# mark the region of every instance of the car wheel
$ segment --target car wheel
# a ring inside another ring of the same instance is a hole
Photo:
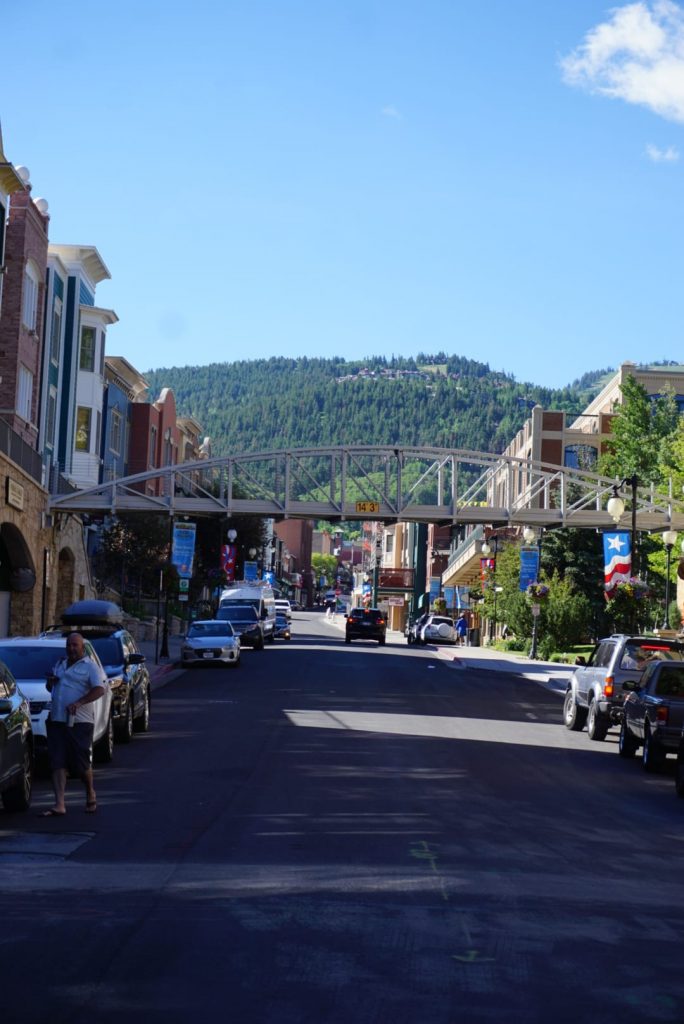
[[[130,743],[133,735],[134,724],[132,698],[132,694],[129,694],[125,715],[123,720],[117,726],[115,737],[116,741],[123,744]]]
[[[350,644],[351,642],[351,638],[347,636],[345,638],[345,642],[346,644]]]
[[[650,773],[654,773],[662,770],[665,760],[665,753],[661,745],[652,736],[649,727],[645,726],[643,747],[642,752],[642,765],[645,771]]]
[[[255,643],[254,648],[255,650],[262,651],[264,648],[264,641],[263,634],[260,639]]]
[[[2,794],[2,800],[4,808],[7,812],[20,812],[28,810],[31,804],[33,777],[33,758],[29,744],[25,743],[23,749],[22,771],[20,777],[16,783]]]
[[[269,636],[269,641],[270,643],[274,643],[275,641],[275,634],[272,632]]]
[[[596,700],[592,699],[588,709],[587,720],[587,730],[589,738],[594,741],[603,741],[608,731],[608,724],[599,713]]]
[[[231,667],[232,669],[236,669],[240,667],[241,665],[241,659],[239,656],[236,660],[231,663]]]
[[[628,759],[634,757],[637,751],[639,745],[635,737],[629,731],[623,718],[620,729],[618,745],[619,756]]]
[[[385,645],[386,639],[384,636],[378,639],[380,640],[378,641],[379,645]]]
[[[133,727],[136,732],[145,732],[149,731],[150,725],[150,719],[151,703],[150,699],[149,688],[146,686],[144,690],[143,701],[143,709],[141,714],[134,720]]]
[[[114,752],[114,728],[113,721],[110,714],[106,731],[93,747],[93,757],[96,762],[101,763],[109,763],[113,760]]]
[[[413,638],[411,634],[409,633],[407,636],[407,644],[410,645],[413,643]]]
[[[572,731],[581,731],[586,723],[587,715],[587,709],[580,707],[575,700],[572,690],[570,688],[566,693],[563,709],[563,718],[566,728]]]

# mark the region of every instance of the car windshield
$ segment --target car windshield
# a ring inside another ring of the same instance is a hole
[[[222,637],[234,635],[232,627],[228,621],[219,623],[196,623],[191,626],[188,633],[188,638],[209,637]]]
[[[8,646],[0,646],[0,660],[4,661],[17,680],[28,679],[43,679],[66,654],[66,648],[55,646]]]
[[[258,621],[257,613],[254,607],[250,605],[240,605],[233,604],[220,607],[218,613],[218,618],[230,622],[235,622]]]
[[[123,665],[124,657],[122,645],[119,639],[112,637],[102,637],[100,638],[92,638],[91,642],[99,657],[103,665]]]
[[[620,664],[620,669],[635,670],[643,670],[651,661],[665,661],[684,662],[684,652],[677,647],[669,645],[661,641],[654,640],[653,642],[639,642],[627,643]]]

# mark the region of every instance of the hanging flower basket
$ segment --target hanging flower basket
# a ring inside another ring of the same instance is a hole
[[[533,603],[540,603],[548,599],[550,591],[550,589],[547,585],[538,583],[533,583],[528,585],[526,593]]]

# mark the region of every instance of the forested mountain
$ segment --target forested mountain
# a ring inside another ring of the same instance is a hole
[[[164,386],[174,390],[179,415],[194,416],[212,440],[213,454],[287,447],[312,447],[333,444],[361,444],[424,445],[500,452],[511,440],[535,405],[579,413],[592,393],[593,375],[587,374],[565,389],[555,390],[519,382],[504,373],[491,371],[488,365],[457,356],[440,353],[432,356],[418,354],[415,359],[378,357],[349,361],[339,358],[276,358],[158,369],[145,374],[150,383],[150,396],[153,401]],[[607,371],[601,370],[595,376],[596,381]]]

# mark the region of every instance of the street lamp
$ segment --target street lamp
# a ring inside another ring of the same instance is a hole
[[[636,474],[613,484],[613,493],[607,504],[607,511],[616,524],[618,524],[625,510],[625,503],[619,492],[622,487],[629,485],[632,491],[631,500],[632,504],[631,515],[631,544],[632,576],[637,576],[637,494],[638,480]]]
[[[498,551],[498,538],[495,534],[493,537],[494,545],[493,554],[492,583],[494,595],[494,605],[493,616],[489,623],[489,643],[493,644],[495,637],[497,610],[496,564],[496,560]],[[481,553],[487,559],[492,553],[492,548],[486,539],[481,546]]]
[[[662,629],[670,630],[669,614],[670,592],[670,575],[671,557],[672,549],[677,540],[677,532],[673,530],[668,530],[663,533],[663,540],[666,550],[666,576],[665,599],[664,617]]]

